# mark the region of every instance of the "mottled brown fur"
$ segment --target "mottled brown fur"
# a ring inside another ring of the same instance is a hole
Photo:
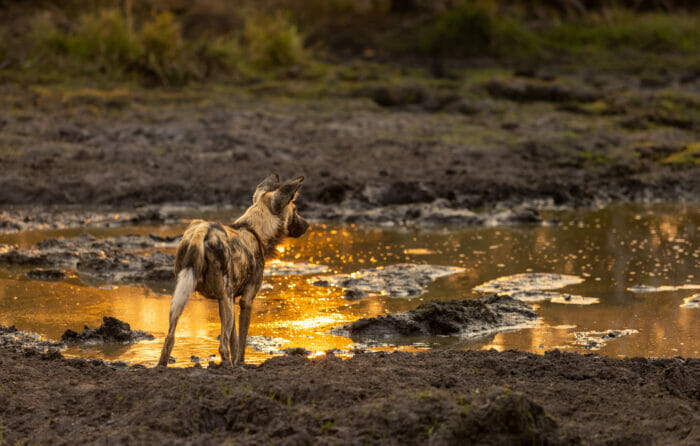
[[[297,212],[294,201],[304,177],[297,178],[280,187],[278,176],[273,174],[265,179],[257,188],[253,196],[253,203],[240,218],[230,225],[194,219],[186,230],[177,250],[174,269],[176,278],[180,278],[180,272],[191,268],[194,273],[196,291],[208,298],[219,300],[222,329],[220,349],[222,360],[233,364],[244,361],[245,347],[253,300],[261,285],[265,261],[276,253],[276,245],[286,237],[299,237],[307,230],[308,224]],[[170,326],[158,364],[166,367],[174,342],[174,331],[183,306],[177,305],[174,297],[170,317]],[[239,334],[235,330],[235,317],[233,303],[240,296]]]

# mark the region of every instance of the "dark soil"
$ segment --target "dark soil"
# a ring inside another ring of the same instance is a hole
[[[700,80],[668,73],[663,87],[647,87],[638,75],[603,73],[569,75],[557,72],[544,79],[503,74],[494,77],[476,72],[464,78],[436,81],[353,81],[324,85],[322,81],[270,81],[242,87],[190,88],[178,91],[114,89],[108,90],[3,84],[0,102],[0,161],[4,173],[0,181],[0,205],[81,205],[134,206],[178,202],[247,206],[255,185],[272,170],[287,178],[301,174],[307,177],[300,198],[302,204],[337,205],[347,200],[360,204],[340,208],[415,205],[441,199],[439,209],[471,209],[505,203],[511,205],[542,199],[568,205],[585,205],[597,200],[698,199],[700,192],[697,140],[700,118]],[[431,220],[431,210],[410,208],[390,220]],[[537,215],[529,211],[514,220],[538,221]],[[467,223],[474,216],[447,216]],[[339,208],[331,209],[329,218],[338,217]],[[435,223],[444,223],[439,211]]]
[[[58,355],[0,350],[0,415],[5,443],[53,444],[188,444],[192,443],[217,444],[228,442],[239,444],[429,444],[699,444],[700,432],[700,362],[696,359],[613,359],[599,356],[549,352],[543,356],[515,351],[437,351],[415,355],[407,353],[360,354],[343,361],[332,356],[311,360],[299,355],[275,357],[257,367],[172,369],[110,366],[98,360],[62,359]]]

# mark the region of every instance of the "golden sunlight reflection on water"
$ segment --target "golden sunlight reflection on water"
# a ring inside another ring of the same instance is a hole
[[[627,289],[634,284],[675,286],[700,283],[700,210],[697,206],[657,205],[652,207],[624,206],[592,211],[553,212],[547,215],[562,220],[560,225],[458,229],[453,231],[400,229],[386,230],[364,227],[318,224],[302,239],[286,241],[278,250],[281,261],[325,264],[331,273],[351,273],[361,269],[404,262],[459,266],[466,271],[436,280],[420,298],[408,299],[372,296],[356,301],[345,300],[343,290],[310,285],[309,276],[266,276],[266,286],[255,300],[250,336],[269,338],[276,348],[303,347],[317,354],[330,349],[351,350],[353,340],[328,333],[331,328],[360,318],[413,309],[422,302],[438,299],[476,298],[479,294],[471,290],[477,285],[502,276],[527,272],[551,272],[576,275],[586,280],[562,290],[567,293],[598,298],[600,303],[583,306],[542,302],[535,304],[542,320],[539,326],[472,339],[448,337],[397,340],[374,349],[479,348],[518,349],[539,353],[555,348],[584,352],[573,341],[574,331],[635,329],[640,332],[611,341],[598,352],[612,356],[700,356],[700,310],[679,307],[693,291],[671,290],[636,295]],[[70,347],[63,354],[94,357],[152,365],[156,363],[168,324],[168,312],[173,284],[123,285],[85,281],[75,275],[63,282],[29,280],[25,274],[28,268],[8,267],[0,268],[0,323],[35,332],[55,340],[67,329],[81,330],[83,326],[98,327],[103,316],[114,316],[156,336],[156,340],[134,344]],[[180,366],[189,365],[193,354],[205,361],[212,355],[218,356],[219,315],[217,303],[196,295],[191,298],[179,322],[173,354]],[[98,238],[128,233],[172,235],[181,233],[183,225],[87,230]],[[76,236],[85,230],[22,233],[0,237],[0,243],[12,243],[27,247],[48,236]],[[248,348],[247,361],[260,363],[270,356],[268,351]]]

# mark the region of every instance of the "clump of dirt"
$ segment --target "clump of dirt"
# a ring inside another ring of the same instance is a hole
[[[424,292],[427,285],[438,278],[462,272],[464,268],[421,264],[395,264],[383,267],[361,270],[350,275],[344,274],[317,277],[310,279],[311,285],[327,287],[331,286],[340,287],[345,290],[345,298],[353,300],[366,297],[370,294],[381,294],[392,297],[410,298],[419,296]]]
[[[85,344],[108,343],[134,343],[143,340],[154,340],[155,336],[140,330],[132,330],[129,324],[112,317],[104,316],[102,325],[94,330],[85,326],[82,332],[78,333],[70,329],[65,331],[61,338],[62,342],[69,344]]]
[[[61,270],[55,269],[51,269],[38,268],[30,270],[26,274],[28,278],[39,280],[61,280],[67,278],[67,274]]]
[[[472,337],[481,336],[526,325],[532,325],[540,318],[529,305],[506,296],[490,295],[479,299],[468,299],[443,302],[437,301],[423,303],[413,310],[407,312],[360,319],[334,330],[336,334],[347,335],[353,339],[380,338],[393,338],[405,336],[431,336],[456,335]]]

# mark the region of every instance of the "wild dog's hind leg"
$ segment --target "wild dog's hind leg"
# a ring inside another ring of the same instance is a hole
[[[242,364],[244,363],[245,351],[247,339],[247,335],[251,317],[253,301],[259,289],[261,284],[249,284],[244,290],[240,302],[239,331],[238,361]]]
[[[214,297],[218,300],[219,306],[219,311],[221,323],[221,330],[219,351],[221,356],[222,363],[227,362],[233,366],[233,360],[230,349],[230,339],[235,323],[233,306],[231,298],[227,295],[226,291],[225,280],[218,268],[210,268],[206,278],[206,283],[207,287]]]
[[[167,366],[174,343],[174,336],[178,320],[184,309],[189,297],[195,290],[196,283],[193,268],[187,268],[182,270],[178,273],[175,290],[173,294],[169,315],[169,329],[162,350],[158,365],[161,366]]]

